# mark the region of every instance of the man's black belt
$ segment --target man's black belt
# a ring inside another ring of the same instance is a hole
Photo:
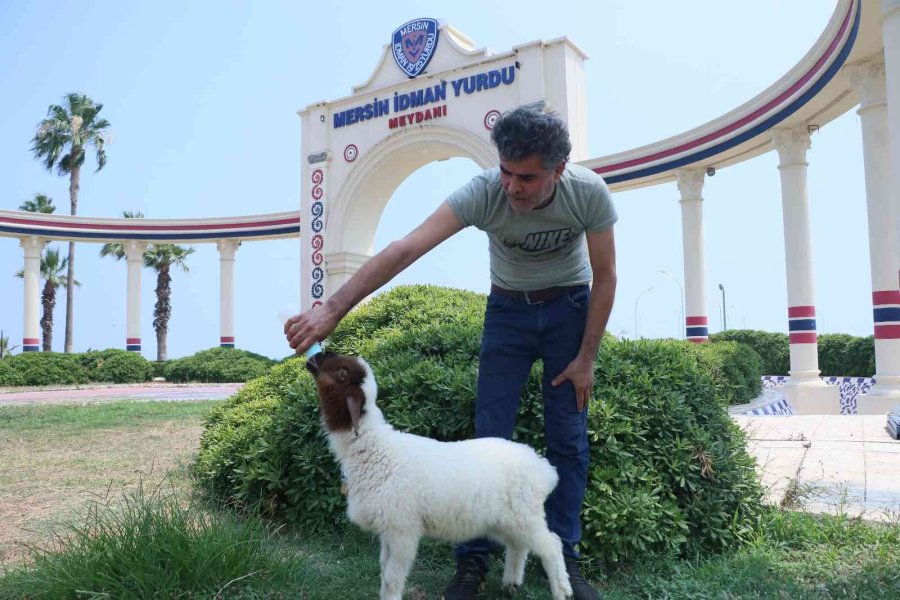
[[[490,290],[492,294],[496,294],[508,297],[518,301],[533,304],[549,301],[578,288],[582,287],[584,284],[572,286],[555,286],[537,290],[525,291],[509,290],[492,284]]]

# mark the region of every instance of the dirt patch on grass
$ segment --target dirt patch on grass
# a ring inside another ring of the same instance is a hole
[[[0,566],[20,563],[28,554],[23,544],[48,545],[61,522],[68,522],[85,514],[85,504],[120,497],[123,492],[136,489],[140,485],[152,489],[161,484],[172,487],[179,493],[188,493],[187,467],[197,451],[202,428],[198,419],[166,421],[139,429],[99,429],[82,435],[48,437],[44,431],[22,433],[0,438],[0,513]]]

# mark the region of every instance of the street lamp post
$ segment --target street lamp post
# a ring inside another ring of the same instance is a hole
[[[725,289],[723,285],[719,282],[718,286],[721,291],[722,295],[722,313],[723,327],[723,331],[727,330],[726,306],[725,301]]]
[[[684,339],[686,326],[684,314],[684,290],[680,280],[679,280],[677,276],[670,272],[663,270],[659,272],[674,279],[679,286],[680,294],[680,322],[681,338]]]
[[[635,325],[635,339],[639,339],[638,330],[638,302],[642,296],[653,289],[652,285],[638,295],[635,301],[634,315]]]

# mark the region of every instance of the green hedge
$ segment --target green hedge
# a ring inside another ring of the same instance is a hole
[[[4,370],[0,370],[0,385],[7,386],[14,385],[35,386],[81,384],[90,382],[88,370],[82,365],[77,354],[67,354],[51,352],[24,352],[17,355],[3,358],[1,362],[7,367],[6,372],[9,378],[4,377]]]
[[[713,383],[716,396],[724,406],[748,403],[762,392],[762,359],[757,352],[747,345],[735,342],[720,342],[713,344],[698,344],[690,342],[681,342],[689,353],[693,354],[698,359],[698,366],[710,376]]]
[[[198,352],[194,355],[168,361],[163,370],[166,381],[174,382],[245,382],[263,375],[269,371],[276,361],[264,356],[243,350],[232,348],[218,347]]]
[[[83,353],[25,352],[0,360],[0,386],[36,386],[81,384],[91,382],[118,383],[135,383],[147,381],[151,378],[152,370],[151,363],[138,354],[117,348]]]
[[[649,551],[692,552],[725,548],[748,538],[758,520],[761,494],[752,461],[744,449],[744,437],[715,397],[716,387],[698,355],[676,344],[655,342],[617,342],[607,338],[596,361],[596,383],[588,416],[593,457],[584,512],[583,553],[604,560],[628,560]],[[218,498],[257,509],[314,531],[344,522],[345,499],[340,495],[340,473],[321,433],[315,388],[300,359],[291,359],[276,367],[266,376],[251,382],[210,415],[194,469],[201,483]],[[428,286],[399,287],[378,296],[349,315],[330,338],[330,349],[364,356],[377,374],[380,392],[379,403],[388,420],[398,429],[449,441],[472,437],[475,387],[485,296]],[[540,363],[527,382],[514,437],[543,451]]]
[[[752,330],[726,330],[709,336],[710,341],[714,342],[725,341],[737,342],[749,346],[760,356],[763,362],[762,367],[763,375],[788,375],[790,364],[789,339],[787,334]]]
[[[138,353],[120,349],[109,349],[100,351],[93,351],[77,355],[80,363],[87,369],[90,380],[96,382],[131,383],[145,382],[151,380],[153,370],[152,363]]]
[[[875,370],[874,336],[864,338],[852,336],[845,334],[823,334],[818,336],[818,348],[819,366],[822,376],[846,376],[869,377],[874,376]]]
[[[820,334],[818,338],[818,354],[819,366],[822,376],[841,376],[872,377],[875,373],[875,363],[874,340],[873,336],[859,337],[844,334]],[[790,367],[790,352],[789,335],[782,333],[776,333],[752,330],[729,330],[710,335],[710,340],[714,342],[727,341],[737,342],[748,345],[759,354],[763,362],[763,375],[788,375]]]

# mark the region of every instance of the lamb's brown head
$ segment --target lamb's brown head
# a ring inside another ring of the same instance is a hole
[[[310,358],[306,363],[306,367],[314,377],[319,392],[320,409],[326,429],[330,432],[346,432],[351,430],[358,432],[361,418],[366,414],[366,400],[374,401],[376,391],[373,373],[364,360],[355,357],[342,355],[330,352],[321,352]]]

